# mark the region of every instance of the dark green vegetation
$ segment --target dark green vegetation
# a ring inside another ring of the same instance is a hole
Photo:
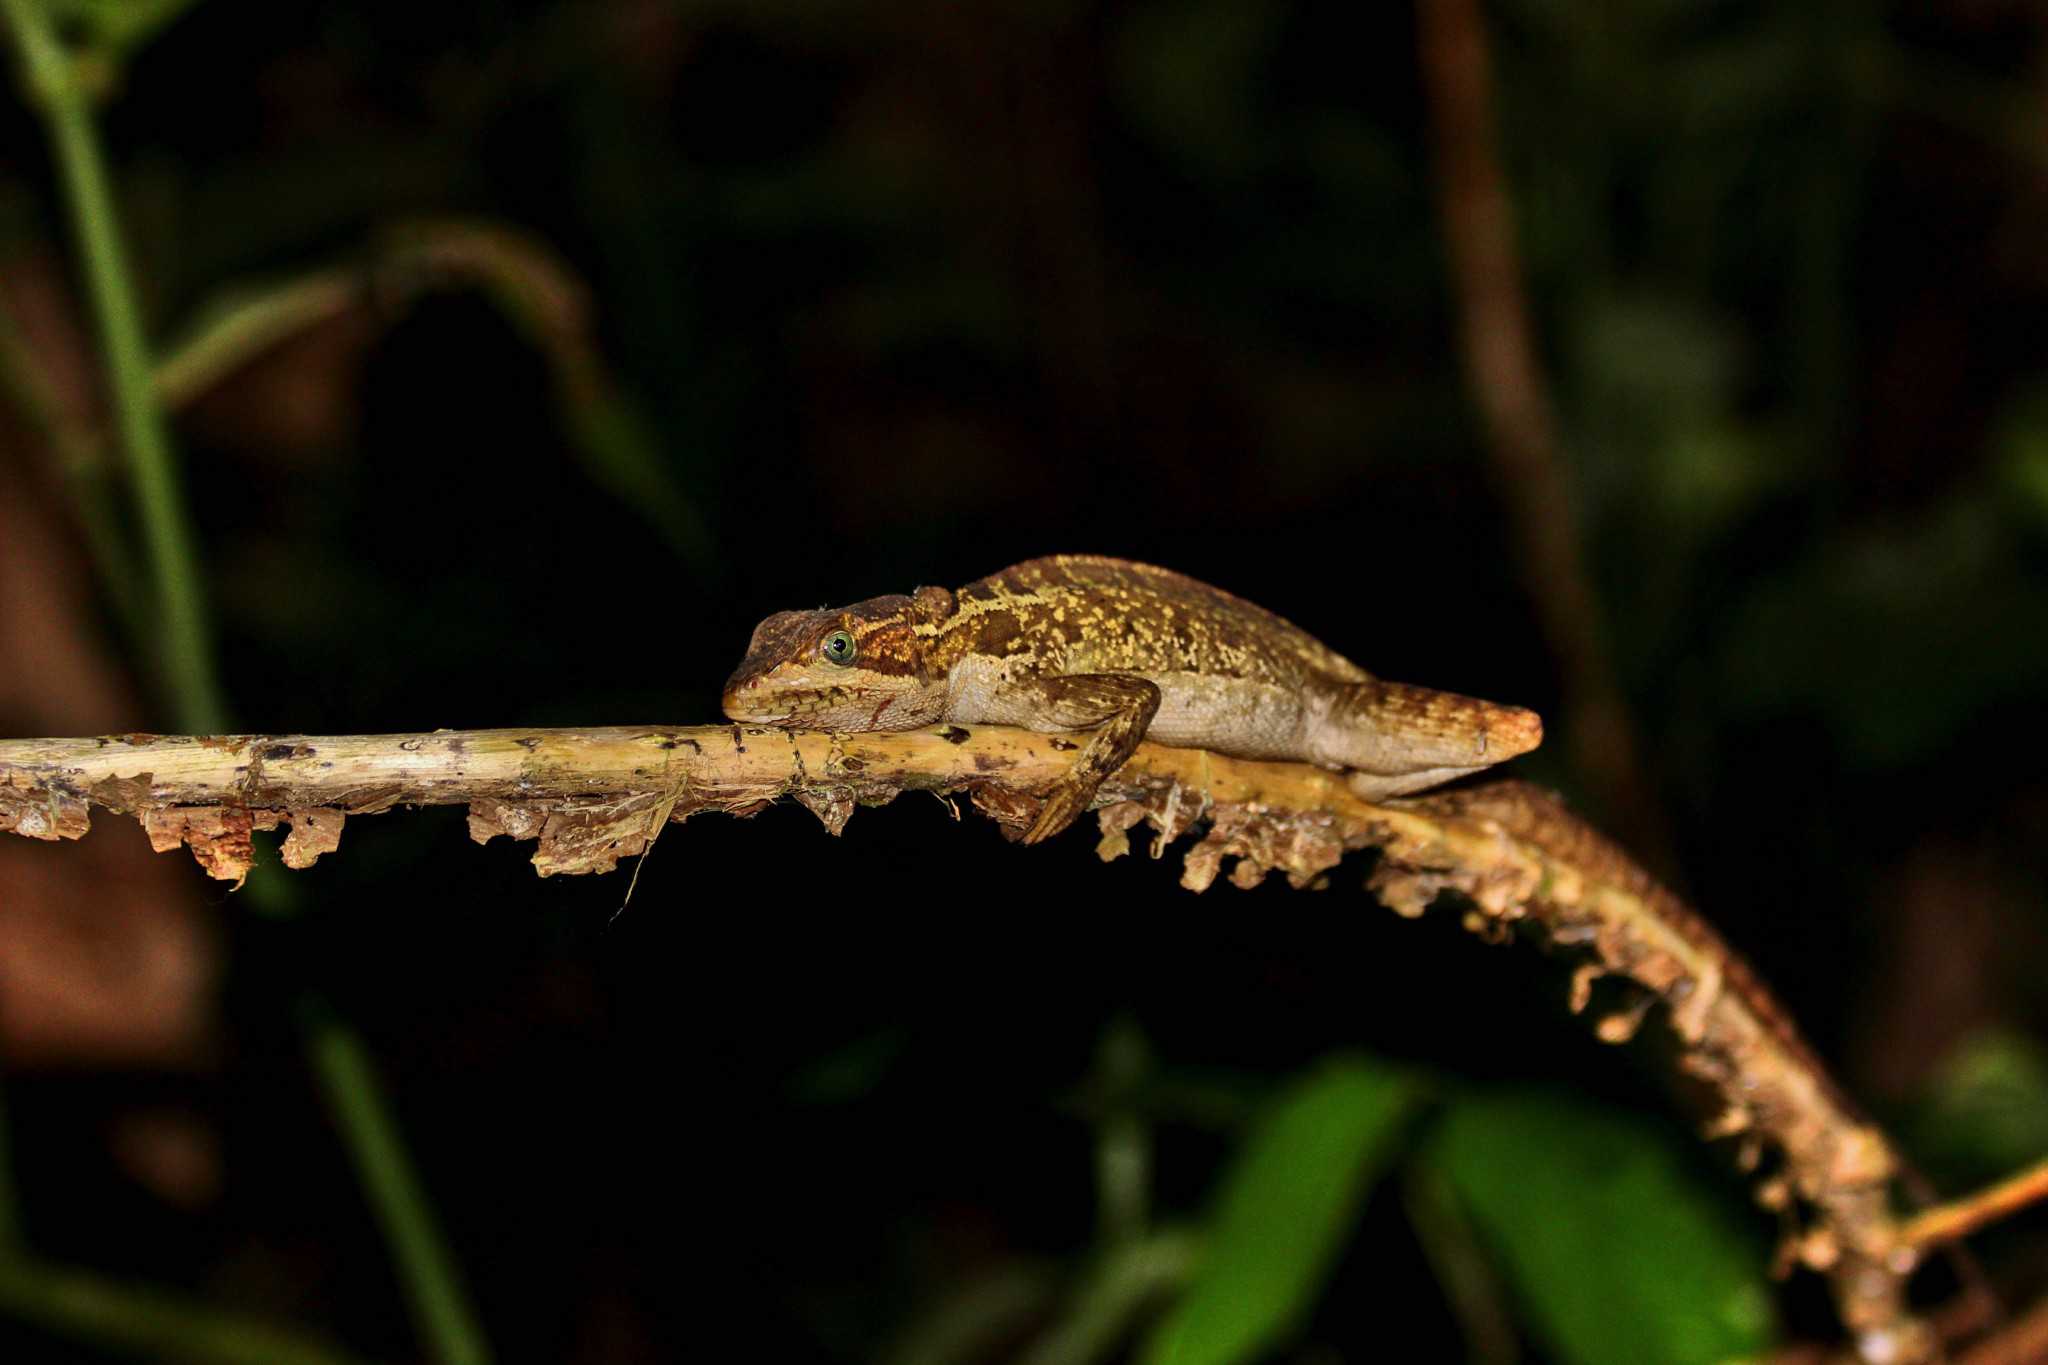
[[[306,732],[708,720],[753,623],[770,610],[956,582],[1056,550],[1165,563],[1281,612],[1374,672],[1543,710],[1550,746],[1522,764],[1626,839],[1670,843],[1678,878],[1947,1192],[2005,1172],[2048,1148],[2048,919],[2048,204],[2038,56],[2048,29],[2021,5],[1502,4],[1491,9],[1496,102],[1527,287],[1610,656],[1644,756],[1647,808],[1616,809],[1577,765],[1554,653],[1466,384],[1409,11],[1348,5],[144,4],[60,0],[60,31],[93,49],[83,67],[175,457],[164,488],[123,472],[150,405],[90,340],[93,254],[68,217],[65,164],[28,98],[0,106],[0,587],[0,734],[201,725],[213,673],[240,729]],[[540,883],[506,843],[476,849],[445,811],[357,821],[316,870],[226,899],[169,859],[118,872],[83,855],[140,836],[108,819],[84,847],[0,846],[0,1027],[12,1185],[0,1231],[37,1258],[0,1260],[0,1357],[462,1358],[467,1299],[499,1360],[672,1361],[732,1341],[731,1358],[944,1361],[1708,1360],[1832,1328],[1815,1284],[1767,1280],[1772,1232],[1666,1067],[1656,1020],[1620,1051],[1565,1014],[1562,966],[1381,912],[1346,869],[1325,894],[1176,890],[1170,863],[1097,864],[1082,833],[1030,851],[909,800],[827,837],[798,809],[672,830],[615,924],[625,879]],[[67,934],[98,944],[104,1014],[36,1013]],[[1978,1240],[1996,1284],[2027,1305],[2044,1244],[2037,1214]],[[175,999],[121,987],[152,961],[135,925],[169,920],[190,976]],[[419,1227],[374,1100],[381,1087],[437,1214]],[[129,491],[187,508],[199,572],[180,583],[177,540]],[[113,912],[149,876],[142,920]]]

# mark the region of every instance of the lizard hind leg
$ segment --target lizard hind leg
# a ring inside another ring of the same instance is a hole
[[[1160,704],[1161,690],[1147,678],[1124,674],[1048,675],[1022,679],[1004,685],[1003,707],[1029,728],[1044,730],[1084,730],[1093,731],[1070,768],[1050,790],[1038,817],[1020,841],[1033,845],[1061,831],[1085,813],[1102,781],[1127,761],[1145,735]]]
[[[1310,747],[1316,760],[1349,769],[1349,784],[1360,797],[1371,800],[1422,790],[1485,768],[1534,749],[1542,739],[1542,722],[1535,712],[1451,693],[1376,680],[1334,686],[1313,729]]]

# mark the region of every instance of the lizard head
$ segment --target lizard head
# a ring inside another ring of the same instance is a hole
[[[722,704],[727,718],[742,722],[839,731],[909,730],[938,721],[946,700],[947,677],[933,674],[926,664],[929,627],[953,612],[953,595],[941,588],[920,588],[916,594],[877,597],[845,608],[776,613],[756,627],[744,659],[725,685]]]

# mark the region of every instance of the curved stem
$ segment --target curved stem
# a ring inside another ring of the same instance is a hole
[[[1668,876],[1677,873],[1675,844],[1643,765],[1636,728],[1616,677],[1601,604],[1583,553],[1577,501],[1544,368],[1540,360],[1517,247],[1509,185],[1496,148],[1489,38],[1478,0],[1421,0],[1417,12],[1420,66],[1429,106],[1440,217],[1446,241],[1469,382],[1484,423],[1486,449],[1503,490],[1538,621],[1560,667],[1571,756],[1609,818],[1650,866]]]

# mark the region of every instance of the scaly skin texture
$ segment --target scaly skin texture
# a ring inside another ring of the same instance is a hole
[[[955,591],[928,587],[835,609],[779,613],[762,622],[724,692],[724,712],[735,721],[837,731],[898,731],[940,723],[1013,725],[1040,731],[1091,733],[1024,839],[1033,844],[1064,828],[1087,809],[1101,781],[1125,762],[1142,739],[1252,758],[1296,760],[1349,771],[1352,788],[1368,801],[1421,790],[1527,752],[1541,740],[1541,720],[1531,711],[1374,678],[1287,621],[1230,594],[1165,569],[1098,556],[1054,556],[1025,562]]]

